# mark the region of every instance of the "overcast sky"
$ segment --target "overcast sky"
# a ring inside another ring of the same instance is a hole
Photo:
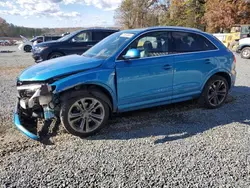
[[[114,10],[119,6],[122,0],[0,0],[0,17],[1,17],[7,20],[7,22],[12,23],[16,25],[30,27],[71,27],[106,26],[114,26],[114,22],[113,18],[114,14]]]

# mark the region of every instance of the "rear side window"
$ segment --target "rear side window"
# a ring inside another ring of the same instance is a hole
[[[172,39],[171,52],[174,53],[184,53],[189,52],[208,51],[217,49],[209,40],[202,36],[197,34],[184,32],[172,32]]]

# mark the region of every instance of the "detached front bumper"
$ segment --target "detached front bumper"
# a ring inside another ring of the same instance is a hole
[[[20,112],[20,106],[19,99],[16,104],[15,110],[14,113],[14,123],[18,130],[22,132],[23,134],[32,139],[38,141],[40,140],[40,138],[37,134],[36,132],[36,134],[32,132],[29,129],[28,131],[28,127],[26,127],[23,125],[22,124]],[[36,126],[35,124],[34,126]]]
[[[53,109],[49,108],[54,106],[52,99],[52,87],[46,84],[39,85],[39,84],[35,85],[29,84],[31,85],[25,85],[19,86],[17,87],[18,93],[18,98],[15,109],[14,114],[14,123],[17,128],[24,134],[30,138],[34,140],[40,140],[40,138],[37,125],[38,120],[51,120],[55,118],[55,114]]]

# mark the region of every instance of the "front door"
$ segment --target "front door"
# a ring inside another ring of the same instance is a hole
[[[146,34],[140,37],[130,44],[123,52],[118,59],[116,63],[117,89],[118,103],[118,107],[119,111],[124,111],[131,110],[144,107],[149,107],[154,106],[160,103],[162,104],[165,102],[166,104],[171,102],[172,93],[173,71],[173,56],[168,56],[168,32],[164,31],[159,32],[154,32]],[[140,51],[140,58],[132,60],[125,60],[121,57],[130,49],[134,49],[135,48]]]

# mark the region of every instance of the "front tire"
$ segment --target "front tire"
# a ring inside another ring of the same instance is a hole
[[[48,60],[51,59],[53,59],[64,56],[62,53],[58,52],[54,52],[50,54],[48,58]]]
[[[76,136],[83,137],[87,137],[92,135],[98,132],[102,127],[106,125],[109,118],[110,112],[110,110],[108,104],[101,99],[95,96],[88,92],[83,92],[82,96],[78,96],[73,98],[65,99],[62,103],[61,111],[60,114],[60,118],[63,125],[67,132],[68,132]]]
[[[216,75],[209,79],[204,88],[201,96],[200,101],[203,105],[205,107],[211,109],[220,108],[218,107],[222,106],[227,98],[229,89],[229,85],[227,81],[224,77],[217,75]]]
[[[241,53],[241,57],[245,59],[250,59],[250,47],[246,47],[242,49]]]

